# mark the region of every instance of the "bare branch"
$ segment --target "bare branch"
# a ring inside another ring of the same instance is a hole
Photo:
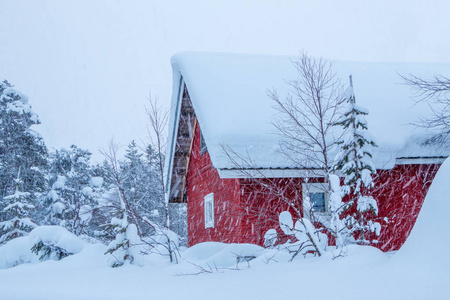
[[[416,92],[413,98],[416,103],[425,102],[429,105],[431,112],[431,116],[421,116],[419,120],[414,124],[417,126],[429,129],[433,129],[437,131],[427,142],[431,143],[435,143],[443,145],[447,142],[448,137],[450,133],[450,79],[442,75],[436,75],[430,79],[426,79],[422,77],[410,74],[407,76],[399,74],[406,84],[413,88]]]
[[[159,178],[161,185],[163,194],[165,193],[164,172],[164,155],[166,151],[167,139],[167,127],[169,119],[169,110],[164,111],[158,102],[158,97],[152,98],[151,93],[148,98],[148,105],[145,109],[151,126],[147,128],[152,148],[156,150],[157,154],[159,174]],[[165,206],[166,224],[167,228],[170,228],[169,205],[166,200]]]

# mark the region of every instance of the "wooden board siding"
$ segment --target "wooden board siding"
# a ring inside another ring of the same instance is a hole
[[[416,165],[396,165],[392,170],[379,170],[374,179],[375,187],[369,192],[378,201],[379,214],[373,220],[380,223],[382,227],[380,236],[371,235],[370,238],[379,241],[375,246],[384,251],[398,250],[408,237],[414,225],[429,187],[439,168],[439,164],[425,165],[414,164]],[[302,199],[302,184],[304,180],[300,178],[271,179],[269,185],[266,179],[262,185],[261,180],[241,179],[241,203],[243,212],[242,225],[243,242],[253,243],[263,245],[265,232],[274,227],[281,237],[282,232],[278,224],[278,214],[285,210],[290,211],[294,219],[299,218],[294,210],[272,192],[284,191],[285,195],[290,198],[299,211],[303,214]]]
[[[188,245],[191,246],[201,242],[214,241],[229,243],[245,242],[241,237],[241,223],[242,213],[240,203],[239,179],[221,179],[217,171],[213,166],[208,152],[201,154],[200,135],[200,130],[201,124],[198,123],[195,130],[187,178],[186,189],[188,217]],[[214,228],[205,228],[204,203],[204,197],[210,193],[214,193],[214,206],[215,224]]]

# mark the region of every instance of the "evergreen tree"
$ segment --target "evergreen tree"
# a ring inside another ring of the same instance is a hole
[[[32,129],[33,126],[40,124],[38,117],[33,111],[26,96],[18,91],[10,84],[6,81],[0,82],[0,200],[7,195],[14,193],[16,189],[15,177],[21,169],[21,175],[20,190],[24,190],[30,193],[29,198],[33,203],[40,193],[44,192],[46,184],[45,178],[45,174],[47,167],[47,150],[42,139],[39,134]],[[3,219],[0,215],[0,220]]]
[[[120,203],[120,208],[115,212],[115,216],[112,218],[110,224],[105,225],[105,230],[115,232],[115,238],[108,246],[108,250],[104,253],[110,255],[109,263],[113,267],[119,267],[126,263],[142,265],[142,260],[139,251],[135,246],[141,242],[137,232],[137,228],[135,224],[128,224],[126,205],[122,199],[119,191],[115,189],[118,198]]]
[[[34,205],[30,204],[29,200],[30,196],[30,192],[20,192],[21,183],[20,172],[15,180],[15,190],[14,194],[3,197],[3,203],[5,207],[2,212],[5,217],[6,217],[7,221],[0,222],[0,244],[21,236],[27,235],[27,233],[37,226],[29,217],[29,210],[34,209]]]
[[[147,191],[150,200],[147,209],[150,213],[149,218],[154,222],[158,223],[162,227],[167,227],[167,222],[165,198],[164,193],[162,180],[163,180],[161,172],[160,159],[159,155],[155,149],[149,144],[145,150],[145,167],[148,171],[147,172],[147,179],[148,183],[147,187]]]
[[[341,172],[344,176],[344,193],[350,195],[349,207],[356,205],[357,215],[350,216],[347,221],[352,232],[359,232],[358,238],[363,242],[365,230],[373,228],[373,224],[365,218],[366,213],[370,211],[377,215],[378,211],[377,203],[375,199],[366,193],[373,185],[372,176],[377,172],[371,160],[373,155],[371,149],[377,145],[368,133],[368,126],[365,117],[368,113],[366,109],[356,104],[356,100],[353,89],[352,77],[350,75],[350,86],[348,90],[348,107],[343,116],[335,125],[343,126],[344,132],[343,138],[338,143],[340,146],[340,151],[335,160],[335,169]]]
[[[99,184],[93,181],[92,168],[89,162],[91,153],[72,144],[70,150],[62,149],[51,154],[50,175],[50,180],[51,188],[43,204],[47,207],[47,214],[46,223],[51,224],[64,226],[70,231],[78,235],[87,233],[86,229],[92,216],[92,211],[97,205],[98,198],[94,190],[99,188]]]
[[[164,199],[162,194],[157,171],[155,156],[151,148],[146,149],[146,156],[139,151],[135,141],[132,141],[127,148],[124,160],[120,162],[120,184],[129,207],[130,213],[139,217],[133,219],[136,223],[142,236],[154,233],[154,228],[149,223],[155,224],[158,226],[164,226]]]

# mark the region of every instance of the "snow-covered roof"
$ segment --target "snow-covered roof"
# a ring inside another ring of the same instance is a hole
[[[214,166],[220,170],[235,167],[224,153],[222,144],[245,156],[249,154],[255,166],[262,168],[288,168],[292,166],[279,151],[280,140],[272,123],[275,112],[274,102],[267,94],[268,90],[276,89],[280,97],[284,97],[290,88],[286,81],[297,79],[297,72],[291,62],[299,57],[187,52],[172,56],[173,80],[172,109],[169,148],[174,145],[177,119],[176,110],[178,106],[183,83],[187,86],[188,91]],[[446,148],[420,145],[420,141],[424,140],[425,130],[412,125],[430,109],[426,103],[416,104],[411,98],[415,93],[398,74],[430,77],[437,74],[450,76],[450,64],[420,63],[390,63],[333,61],[333,69],[344,83],[348,82],[348,76],[352,74],[357,104],[369,109],[368,121],[369,131],[379,146],[374,153],[374,162],[377,168],[392,168],[396,158],[449,156],[449,152]]]

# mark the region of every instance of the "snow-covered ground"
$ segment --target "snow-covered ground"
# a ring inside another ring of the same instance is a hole
[[[396,263],[395,260],[373,248],[365,247],[349,249],[349,257],[333,260],[329,256],[319,259],[300,259],[291,263],[275,257],[279,262],[270,261],[267,265],[262,258],[251,262],[249,269],[246,262],[238,264],[241,270],[220,269],[210,274],[190,275],[199,271],[196,267],[186,262],[174,266],[160,261],[147,262],[144,267],[126,266],[114,269],[108,267],[103,253],[106,248],[97,245],[88,247],[79,254],[66,258],[59,262],[49,261],[37,264],[25,264],[10,269],[0,270],[1,299],[184,299],[364,299],[447,299],[446,291],[449,281],[448,270],[416,264],[412,259],[407,265]]]
[[[269,250],[252,245],[228,245],[217,243],[206,243],[197,245],[182,252],[182,259],[179,264],[169,264],[167,259],[157,255],[147,256],[144,268],[128,265],[114,269],[108,266],[104,245],[79,244],[82,250],[78,253],[58,261],[26,263],[12,268],[0,270],[0,299],[160,299],[378,299],[449,299],[448,287],[450,283],[450,261],[448,254],[450,247],[450,234],[447,218],[447,206],[450,189],[448,182],[450,175],[450,159],[440,169],[431,187],[415,227],[403,248],[396,253],[383,253],[373,247],[349,246],[347,256],[333,259],[330,252],[320,258],[299,258],[292,262],[288,262],[289,257],[286,253]],[[253,255],[258,257],[249,263],[240,262],[236,271],[236,255]],[[7,258],[8,245],[0,248],[0,262]],[[200,272],[200,267],[208,270],[212,266],[211,273]],[[68,244],[77,244],[72,240]]]

